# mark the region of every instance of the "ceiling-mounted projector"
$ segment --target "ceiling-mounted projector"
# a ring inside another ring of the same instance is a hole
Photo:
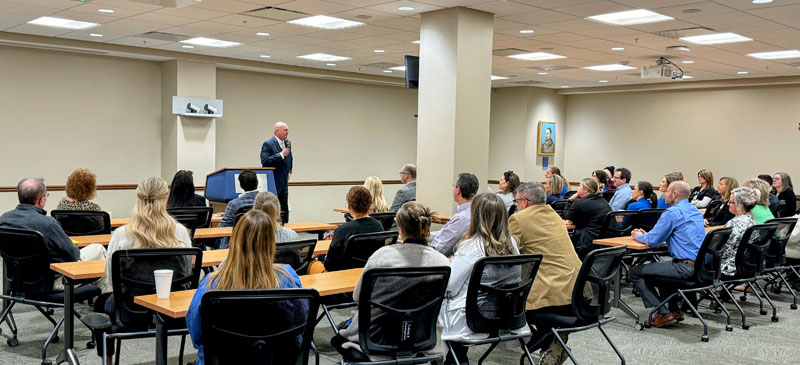
[[[679,79],[683,78],[684,73],[682,69],[664,57],[660,57],[655,66],[646,66],[641,68],[641,78],[662,78]]]

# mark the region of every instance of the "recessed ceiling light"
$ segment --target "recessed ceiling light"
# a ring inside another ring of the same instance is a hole
[[[115,11],[111,9],[98,9],[98,12],[105,13],[114,13]]]
[[[265,55],[263,54],[258,56],[261,58],[271,58],[271,56],[269,55]]]
[[[504,80],[509,78],[507,77],[499,76],[491,75],[490,78],[492,80]]]
[[[557,55],[544,52],[534,52],[532,53],[527,53],[507,56],[507,57],[515,59],[530,61],[541,61],[546,60],[561,59],[566,58],[565,56]]]
[[[743,42],[752,41],[752,39],[747,37],[742,36],[737,34],[728,32],[729,33],[718,33],[703,35],[685,37],[681,37],[680,40],[703,45],[708,45]]]
[[[610,13],[587,17],[588,19],[610,24],[625,26],[630,25],[651,23],[665,21],[673,20],[674,18],[660,14],[644,9],[639,9],[635,10],[625,11],[620,12]]]
[[[385,50],[381,49],[377,49],[372,52],[376,53],[385,53]]]
[[[199,37],[188,39],[179,42],[184,43],[196,45],[212,47],[223,48],[238,46],[242,43],[220,40],[211,38]]]
[[[683,60],[682,63],[685,64],[692,64],[695,62],[692,60]]]
[[[562,85],[561,88],[568,88],[570,87],[566,85]]]
[[[763,4],[770,3],[774,0],[753,0],[752,3],[757,4]]]
[[[334,63],[328,63],[325,65],[330,66],[336,66],[336,64]]]
[[[394,71],[387,69],[383,70],[384,73],[391,73]]]
[[[193,47],[195,46],[187,45],[183,45],[182,48],[191,49],[195,48]]]
[[[364,25],[364,23],[347,20],[323,15],[314,16],[288,21],[288,23],[321,29],[331,30],[355,27]]]
[[[90,33],[89,36],[94,37],[103,37],[103,34],[95,33]]]
[[[416,9],[413,7],[406,6],[403,6],[396,8],[401,11],[412,11]]]
[[[624,47],[612,47],[611,50],[614,51],[624,51]]]
[[[301,56],[297,56],[297,58],[301,58],[310,60],[331,62],[332,61],[340,61],[349,60],[352,58],[319,53],[311,54]]]
[[[411,43],[415,44],[419,44],[422,42],[419,40],[415,40],[417,41],[412,41]]]
[[[800,58],[800,50],[785,50],[783,51],[761,52],[748,54],[748,56],[761,59],[773,60],[777,59]]]
[[[534,30],[528,29],[522,29],[524,30],[520,30],[519,33],[524,34],[533,34],[534,32]]]
[[[682,79],[693,79],[694,77],[687,75],[684,74],[682,77]]]
[[[747,71],[738,71],[737,74],[743,75],[748,74],[750,73]]]
[[[99,26],[97,23],[85,22],[67,19],[51,17],[45,17],[41,17],[28,22],[26,23],[29,24],[52,27],[66,29],[71,29],[76,30],[87,29]]]
[[[269,36],[270,34],[271,33],[263,32],[257,32],[256,35],[261,36]]]
[[[404,71],[406,70],[406,66],[395,66],[390,68],[391,70]]]
[[[600,83],[607,83],[610,81],[606,80],[599,80]]]
[[[635,67],[619,64],[609,64],[607,65],[597,65],[593,66],[583,67],[585,69],[596,71],[616,71],[629,70],[636,69]]]
[[[546,75],[549,73],[545,72],[538,72],[538,75]]]

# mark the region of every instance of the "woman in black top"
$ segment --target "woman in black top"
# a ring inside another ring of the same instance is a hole
[[[170,193],[166,208],[193,207],[206,207],[206,200],[203,196],[195,194],[195,187],[194,185],[192,171],[188,170],[179,170],[174,176],[170,188]]]
[[[581,258],[593,248],[593,240],[599,237],[603,229],[603,225],[605,217],[611,210],[609,203],[602,197],[599,185],[596,181],[591,178],[586,178],[581,181],[580,186],[576,194],[577,199],[568,210],[566,214],[566,225],[575,224],[575,230],[572,236],[572,241],[578,251]]]
[[[344,245],[346,240],[351,236],[356,234],[380,232],[383,231],[383,226],[379,221],[369,216],[369,210],[372,204],[372,198],[370,192],[362,186],[357,186],[350,189],[346,197],[348,210],[354,219],[342,225],[335,230],[333,236],[324,264],[326,271],[335,271],[353,268],[347,265],[344,255]]]
[[[775,189],[777,194],[778,200],[784,202],[784,206],[778,212],[779,217],[790,217],[795,214],[796,206],[796,198],[790,176],[784,172],[779,172],[774,175],[772,185]]]
[[[735,216],[728,208],[728,203],[730,200],[732,190],[739,187],[738,181],[732,177],[724,177],[719,180],[716,192],[721,196],[721,200],[709,205],[704,215],[704,222],[706,226],[719,226],[724,225]]]
[[[697,175],[699,186],[694,188],[690,197],[690,202],[699,209],[706,208],[711,201],[717,199],[717,193],[714,188],[713,185],[714,178],[712,172],[704,169],[699,171]]]

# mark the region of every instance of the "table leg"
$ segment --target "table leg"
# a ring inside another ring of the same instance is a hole
[[[70,279],[63,277],[64,283],[64,353],[59,357],[59,361],[65,361],[72,365],[78,365],[79,362],[74,350],[74,287],[75,283]]]
[[[614,303],[614,307],[618,308],[631,317],[636,320],[637,325],[639,322],[639,315],[628,306],[621,298],[621,262],[620,267],[617,271],[614,286],[614,296],[615,298]]]
[[[168,327],[163,317],[159,314],[155,314],[156,322],[156,352],[155,361],[156,365],[166,365],[168,357],[167,355],[168,335]]]

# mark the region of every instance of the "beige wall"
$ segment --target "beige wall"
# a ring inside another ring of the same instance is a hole
[[[800,133],[797,125],[800,113],[800,87],[772,87],[762,88],[672,92],[638,92],[580,95],[567,96],[566,157],[565,166],[571,178],[589,177],[592,170],[611,164],[632,169],[632,181],[645,180],[658,183],[666,172],[682,171],[692,185],[696,184],[696,172],[702,169],[711,169],[717,181],[721,176],[732,176],[740,180],[762,173],[785,171],[800,178],[800,166],[797,162],[800,155]]]

